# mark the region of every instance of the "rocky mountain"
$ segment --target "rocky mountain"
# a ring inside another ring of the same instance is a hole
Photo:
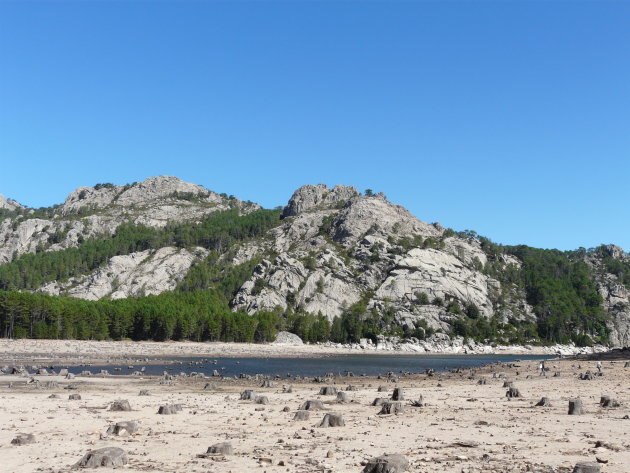
[[[140,297],[175,290],[204,268],[240,271],[241,277],[228,302],[232,310],[252,315],[266,312],[322,315],[332,324],[340,320],[349,325],[356,315],[367,333],[375,327],[387,333],[419,338],[435,333],[480,337],[492,331],[502,330],[506,340],[539,336],[556,341],[563,329],[592,342],[599,338],[614,346],[630,344],[630,257],[614,245],[568,253],[497,245],[471,232],[460,233],[420,221],[403,207],[389,202],[384,194],[364,195],[351,186],[306,185],[295,191],[277,221],[255,237],[235,239],[229,246],[208,246],[200,238],[188,244],[181,237],[210,216],[232,211],[239,215],[255,214],[261,207],[170,177],[160,176],[122,187],[109,184],[78,188],[68,196],[63,204],[47,209],[28,209],[1,198],[0,207],[6,209],[0,224],[0,264],[15,265],[29,254],[59,253],[70,248],[82,249],[89,241],[113,239],[123,224],[167,231],[176,223],[190,226],[172,231],[180,237],[136,251],[117,251],[92,270],[57,280],[41,275],[32,291],[92,300]]]

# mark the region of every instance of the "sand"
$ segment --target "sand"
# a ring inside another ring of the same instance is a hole
[[[596,367],[594,361],[559,360],[547,362],[551,372],[560,371],[560,377],[539,377],[536,362],[520,362],[514,365],[494,365],[471,372],[406,375],[394,383],[382,378],[338,377],[328,383],[342,389],[352,383],[359,391],[347,391],[351,403],[335,404],[334,397],[317,395],[322,385],[309,380],[292,383],[293,393],[282,392],[287,380],[278,380],[275,388],[263,388],[254,380],[175,378],[174,385],[160,384],[160,378],[117,377],[64,379],[58,376],[35,376],[39,381],[58,381],[58,388],[38,389],[25,378],[13,375],[0,376],[0,470],[4,473],[67,472],[91,449],[114,446],[126,450],[129,462],[123,469],[134,472],[233,473],[251,471],[269,472],[361,472],[362,462],[385,453],[402,453],[410,460],[412,472],[571,472],[576,462],[600,460],[605,473],[627,473],[630,469],[630,419],[625,418],[630,412],[630,368],[624,368],[624,360],[604,361],[603,376],[590,381],[577,380],[577,374]],[[307,399],[321,399],[332,412],[344,415],[345,427],[316,428],[326,412],[314,411],[308,421],[293,421],[293,417],[300,404]],[[404,388],[405,414],[378,416],[379,408],[370,405],[375,397],[390,396],[395,386]],[[133,436],[105,435],[108,426],[118,421],[138,421],[141,431]],[[227,441],[233,445],[234,454],[200,457],[210,445]],[[239,400],[239,393],[248,387],[269,398],[268,406]],[[585,415],[567,416],[568,399],[579,396],[584,401]],[[524,397],[511,400],[505,397],[504,376],[512,380]],[[18,433],[35,434],[36,443],[22,446],[10,445]],[[112,412],[107,409],[116,399],[129,400],[132,412]],[[182,411],[174,415],[157,415],[159,405],[181,403]],[[601,395],[609,395],[622,403],[622,407],[605,409],[598,405]],[[534,407],[542,396],[551,398],[552,407]],[[423,396],[425,407],[411,407],[408,402]],[[70,393],[79,393],[82,399],[74,402],[68,399]],[[149,389],[151,396],[138,396],[140,389]],[[217,384],[215,389],[203,389],[207,381]],[[488,381],[484,386],[476,384],[481,377]],[[386,392],[377,392],[378,385],[386,386]],[[70,384],[77,386],[75,390],[63,389]],[[102,467],[98,471],[121,471]],[[595,447],[600,440],[607,446]],[[48,398],[54,392],[59,398]]]

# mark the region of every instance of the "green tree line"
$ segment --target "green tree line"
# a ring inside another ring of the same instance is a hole
[[[0,290],[33,290],[50,281],[63,281],[69,278],[90,273],[107,262],[111,257],[141,251],[169,246],[185,247],[200,246],[220,253],[225,251],[235,243],[261,235],[279,222],[280,211],[276,210],[260,210],[244,215],[239,215],[238,208],[210,215],[198,224],[191,223],[175,224],[159,229],[128,223],[120,225],[113,236],[105,236],[86,240],[77,248],[71,248],[59,251],[22,255],[11,262],[0,267]]]

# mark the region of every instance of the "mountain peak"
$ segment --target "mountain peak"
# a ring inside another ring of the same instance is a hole
[[[282,218],[298,215],[302,212],[310,210],[320,206],[334,206],[361,194],[354,186],[337,185],[330,189],[326,184],[320,184],[316,185],[304,185],[296,190],[290,199],[282,214]]]

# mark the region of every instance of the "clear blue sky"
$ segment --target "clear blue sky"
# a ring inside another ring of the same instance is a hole
[[[385,192],[392,201],[408,207],[418,218],[460,230],[473,229],[497,242],[569,249],[614,242],[630,251],[630,2],[334,2],[86,1],[60,2],[0,1],[0,193],[33,207],[60,203],[73,188],[104,182],[122,184],[165,173],[271,207],[285,204],[295,188],[307,183],[348,184]]]

